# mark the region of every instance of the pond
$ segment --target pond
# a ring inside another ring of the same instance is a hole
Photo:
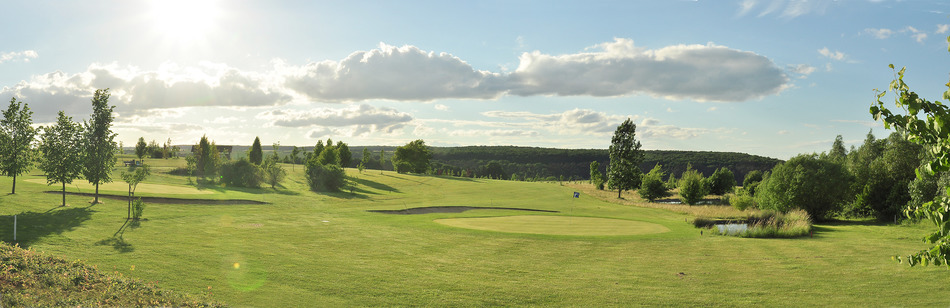
[[[748,228],[748,224],[742,223],[728,223],[726,224],[716,224],[715,226],[717,227],[720,234],[732,235],[740,233],[746,231]]]

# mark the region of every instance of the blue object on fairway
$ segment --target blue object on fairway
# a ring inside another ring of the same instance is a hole
[[[580,194],[579,192],[574,192],[573,195],[574,198],[579,198]]]

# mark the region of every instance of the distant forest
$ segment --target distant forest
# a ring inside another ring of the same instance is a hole
[[[609,157],[607,149],[564,149],[510,146],[468,146],[464,147],[430,147],[432,155],[431,165],[433,174],[472,177],[486,177],[500,179],[535,180],[587,180],[590,176],[589,166],[592,161],[599,161],[603,173],[607,170]],[[754,170],[769,171],[782,160],[736,152],[688,151],[646,150],[644,162],[640,165],[643,172],[647,172],[659,163],[667,174],[671,173],[679,177],[689,164],[707,177],[720,167],[726,167],[734,173],[737,183],[741,183],[747,173]],[[365,147],[372,155],[368,169],[393,170],[391,159],[396,147],[392,146],[351,146],[352,159],[349,167],[356,168],[362,159],[362,152]],[[234,146],[232,156],[234,160],[245,156],[249,146]],[[279,150],[281,157],[289,156],[293,146],[281,146]],[[386,157],[380,162],[379,155],[381,150],[385,151]],[[271,152],[271,146],[264,145],[265,154]],[[300,148],[304,151],[312,151],[313,146]]]

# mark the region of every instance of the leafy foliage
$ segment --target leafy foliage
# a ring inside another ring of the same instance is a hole
[[[147,155],[148,151],[148,146],[145,141],[144,137],[140,137],[137,142],[135,148],[135,154],[140,160],[142,159]]]
[[[123,181],[128,184],[128,199],[129,201],[127,218],[132,218],[132,205],[134,194],[138,184],[144,181],[150,174],[150,168],[147,164],[139,167],[131,166],[128,171],[122,173],[121,177]]]
[[[392,161],[394,166],[398,165],[402,163],[408,166],[408,168],[400,168],[399,172],[410,172],[420,174],[425,173],[429,168],[429,162],[431,158],[430,150],[423,140],[419,139],[410,142],[403,146],[396,148]]]
[[[600,164],[597,160],[590,163],[590,180],[593,185],[599,190],[603,190],[604,188],[605,181],[603,173],[601,171]]]
[[[263,155],[261,143],[259,137],[255,137],[251,148],[248,153],[249,162],[256,165],[261,165],[263,160]]]
[[[706,179],[708,183],[709,193],[715,195],[723,195],[732,192],[736,184],[735,178],[732,172],[728,168],[722,167],[724,168],[717,169],[711,176]]]
[[[263,170],[264,180],[270,185],[273,190],[276,186],[285,179],[286,175],[286,171],[283,167],[279,165],[277,159],[268,159],[262,164],[261,169]]]
[[[29,171],[33,166],[36,153],[32,146],[37,130],[31,126],[33,113],[29,108],[28,104],[17,101],[16,98],[12,98],[7,109],[3,111],[3,118],[0,122],[0,173],[13,177],[13,181],[11,194],[15,194],[16,190],[16,177]]]
[[[329,191],[331,192],[339,190],[346,185],[346,178],[344,169],[337,165],[325,165],[321,164],[315,160],[311,159],[306,163],[306,173],[308,184],[311,190],[324,192]]]
[[[244,157],[240,159],[223,163],[220,168],[221,181],[226,185],[230,186],[243,187],[259,188],[263,179],[263,172],[261,167],[254,164],[248,159]]]
[[[608,171],[608,187],[618,190],[618,198],[621,197],[622,191],[627,190],[635,189],[640,187],[641,176],[640,163],[643,161],[644,155],[642,151],[640,142],[635,139],[636,135],[636,126],[629,118],[618,126],[611,140],[611,144],[609,148],[610,160]]]
[[[109,89],[101,89],[95,91],[92,101],[93,111],[89,122],[84,122],[83,147],[85,152],[83,174],[86,180],[96,186],[95,198],[93,202],[98,203],[98,189],[100,184],[112,182],[111,174],[116,162],[116,144],[114,140],[117,134],[112,131],[113,113],[115,106],[109,106],[108,101],[110,96]]]
[[[798,208],[806,211],[814,218],[820,220],[828,218],[840,208],[841,204],[847,200],[852,177],[842,165],[827,159],[821,159],[815,154],[803,154],[792,158],[788,161],[773,168],[769,177],[760,184],[755,195],[755,199],[761,209],[772,210],[783,212]]]
[[[669,196],[668,190],[663,179],[665,172],[662,171],[662,167],[658,164],[649,172],[643,176],[641,185],[638,191],[641,198],[646,199],[652,202],[657,199]]]
[[[46,173],[48,185],[60,182],[63,186],[63,206],[65,206],[65,186],[81,176],[83,163],[82,138],[82,128],[62,111],[59,111],[57,119],[57,123],[53,126],[44,128],[40,149],[44,158],[40,168]]]
[[[341,141],[338,141],[336,147],[338,152],[339,160],[341,166],[346,167],[350,166],[352,159],[352,153],[349,148],[349,146]]]
[[[759,184],[764,178],[765,174],[763,171],[758,170],[754,170],[746,174],[746,175],[742,183],[743,189],[747,191],[750,196],[754,196],[756,188]]]
[[[137,199],[133,201],[131,209],[131,219],[134,220],[141,220],[141,218],[144,212],[146,205],[141,199],[142,198],[137,198]]]
[[[950,108],[938,101],[931,102],[918,96],[903,80],[906,66],[895,73],[895,79],[889,84],[889,89],[895,93],[895,104],[897,108],[905,110],[907,114],[896,114],[887,109],[882,99],[888,91],[882,91],[877,94],[877,101],[869,109],[875,120],[882,120],[886,128],[893,127],[906,134],[908,140],[927,147],[932,156],[929,162],[925,163],[918,174],[919,179],[921,172],[932,173],[950,171]],[[912,218],[925,219],[934,224],[936,230],[924,238],[932,246],[902,258],[896,258],[901,261],[905,260],[912,266],[919,264],[950,265],[950,199],[944,196],[939,196],[935,200],[918,205],[912,205],[905,210],[905,215]],[[943,99],[950,100],[950,89],[943,93]],[[893,63],[889,68],[894,69]],[[946,84],[950,88],[950,81]],[[921,110],[924,114],[920,115]]]
[[[682,202],[690,205],[694,205],[703,199],[708,193],[708,188],[706,185],[703,175],[694,169],[688,167],[679,180],[678,185]]]

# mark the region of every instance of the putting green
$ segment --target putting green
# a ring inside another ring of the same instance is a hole
[[[670,231],[667,227],[658,224],[639,221],[603,218],[564,216],[526,215],[522,216],[506,216],[496,217],[439,219],[433,220],[437,223],[449,226],[472,229],[516,233],[543,234],[558,235],[589,235],[598,236],[621,235],[636,235],[662,233]]]
[[[158,184],[140,183],[136,189],[136,193],[151,193],[174,194],[214,194],[209,190],[199,190],[193,187],[165,185]],[[121,181],[102,184],[100,184],[99,191],[116,191],[126,193],[128,190],[128,184]],[[67,185],[67,187],[77,187],[84,192],[95,192],[95,186],[84,180],[74,180],[72,183]],[[46,184],[46,179],[30,179],[25,181],[39,184]],[[60,187],[61,184],[56,184],[52,186]]]

